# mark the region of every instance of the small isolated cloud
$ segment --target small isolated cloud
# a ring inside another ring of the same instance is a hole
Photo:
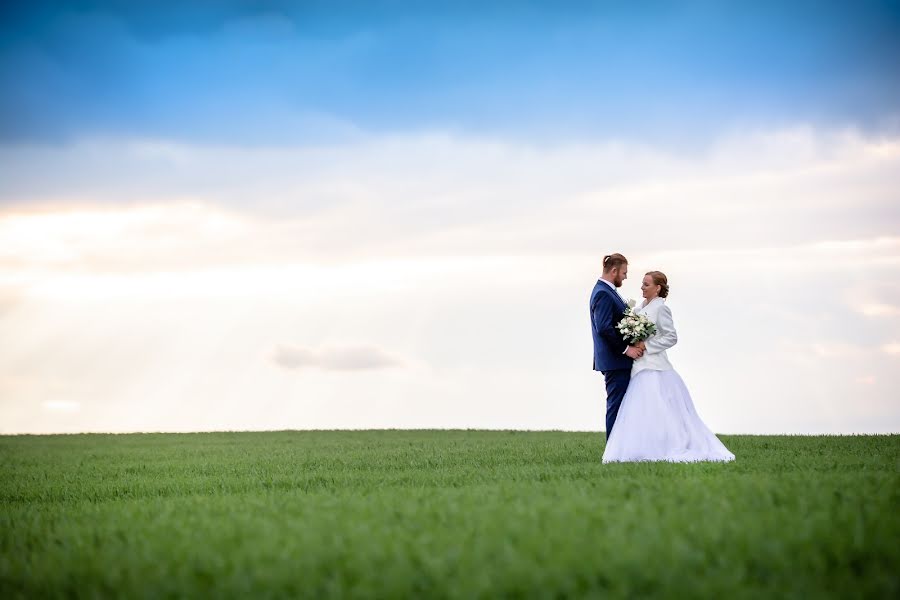
[[[271,360],[277,365],[286,369],[299,369],[313,367],[328,370],[343,371],[380,369],[398,366],[402,364],[400,360],[381,349],[374,346],[356,346],[328,347],[316,349],[289,344],[277,344],[270,354]]]
[[[49,412],[64,413],[72,413],[80,411],[81,405],[79,402],[69,401],[47,401],[43,403],[43,409]]]

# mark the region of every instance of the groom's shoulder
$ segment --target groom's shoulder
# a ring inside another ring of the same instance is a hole
[[[612,292],[608,285],[599,280],[598,280],[593,289],[591,295],[592,304],[597,302],[603,297],[610,298]]]
[[[598,280],[595,285],[593,289],[593,293],[612,293],[612,290],[609,285],[605,283],[601,280]]]

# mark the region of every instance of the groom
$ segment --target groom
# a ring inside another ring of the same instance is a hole
[[[603,275],[594,287],[590,299],[590,312],[594,349],[593,369],[604,373],[607,396],[606,427],[606,436],[608,440],[614,425],[623,398],[629,384],[632,364],[633,360],[642,356],[643,351],[639,346],[628,346],[615,326],[624,315],[627,305],[616,290],[627,277],[628,261],[622,254],[614,253],[603,258]]]

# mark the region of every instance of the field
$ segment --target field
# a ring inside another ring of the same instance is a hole
[[[661,597],[900,597],[900,436],[795,437],[720,436],[738,458],[733,464],[649,464],[601,465],[602,433],[471,431],[359,431],[38,436],[0,436],[0,597],[339,597]]]

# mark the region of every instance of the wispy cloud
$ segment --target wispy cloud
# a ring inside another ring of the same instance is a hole
[[[317,348],[312,348],[289,344],[277,344],[270,354],[271,360],[277,365],[285,369],[300,369],[314,367],[326,370],[343,371],[350,371],[380,369],[401,366],[402,361],[380,348],[366,345]]]
[[[42,404],[43,408],[49,412],[64,413],[77,413],[81,408],[81,404],[78,402],[58,400],[53,401],[47,401]]]
[[[882,351],[890,355],[900,355],[900,342],[892,341],[881,346]]]
[[[605,227],[601,245],[596,228],[623,214],[640,214],[655,234],[639,236],[641,251],[753,249],[751,260],[793,261],[794,255],[776,256],[782,248],[805,244],[824,244],[809,251],[840,260],[868,251],[853,244],[893,243],[887,223],[900,221],[894,194],[900,170],[900,140],[865,137],[853,132],[823,132],[804,128],[729,138],[698,155],[681,155],[634,143],[615,142],[539,147],[485,139],[430,134],[366,139],[358,143],[317,148],[247,148],[168,144],[167,158],[148,157],[139,142],[102,142],[68,147],[0,151],[0,200],[8,204],[0,227],[9,243],[0,249],[5,258],[16,252],[24,260],[96,265],[147,261],[172,270],[185,257],[225,263],[272,260],[340,261],[375,256],[555,254],[602,254],[606,247],[634,246],[634,235],[625,227]],[[26,205],[56,209],[26,215]],[[119,244],[114,240],[125,234],[134,244]],[[53,179],[40,176],[45,169],[54,173]],[[866,194],[855,193],[864,183]]]
[[[825,342],[811,344],[811,349],[814,354],[820,358],[833,359],[858,358],[865,356],[867,351],[866,348],[856,345],[847,343]]]
[[[900,316],[900,306],[880,303],[867,303],[859,305],[859,311],[863,314],[870,317],[891,317]]]

